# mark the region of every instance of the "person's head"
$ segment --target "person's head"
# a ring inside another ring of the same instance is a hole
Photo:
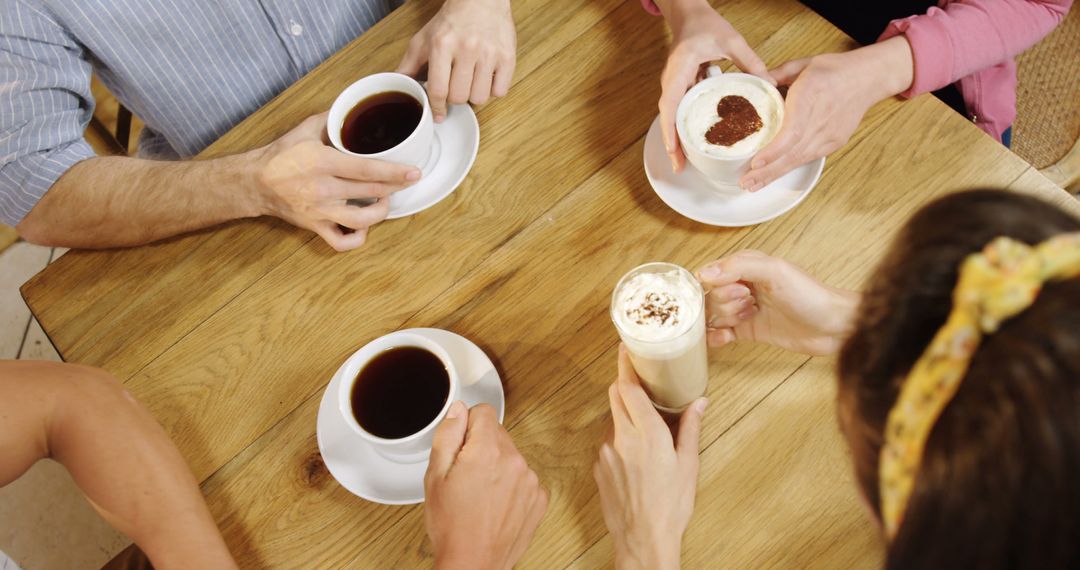
[[[933,426],[898,533],[889,544],[886,564],[888,568],[935,567],[1072,567],[1080,564],[1080,278],[1047,284],[1032,305],[983,339],[957,392]],[[841,427],[851,448],[858,483],[872,510],[880,517],[878,468],[886,419],[903,382],[949,314],[961,262],[1000,235],[1033,245],[1059,234],[1080,231],[1079,219],[1036,199],[999,191],[975,191],[951,195],[927,205],[908,222],[868,284],[853,332],[840,353],[838,402]]]

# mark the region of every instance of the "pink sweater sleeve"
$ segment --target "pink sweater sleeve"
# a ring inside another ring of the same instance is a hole
[[[661,15],[661,12],[653,0],[640,0],[645,10],[651,14],[656,15]]]
[[[933,7],[926,14],[892,21],[878,41],[904,34],[911,45],[914,59],[914,78],[911,88],[901,95],[909,97],[941,88],[971,74],[1010,59],[1032,46],[1054,29],[1071,7],[1072,0],[955,0],[945,4],[943,8]]]

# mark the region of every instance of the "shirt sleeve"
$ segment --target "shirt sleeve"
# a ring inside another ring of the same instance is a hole
[[[62,174],[79,161],[92,157],[96,154],[82,137],[92,116],[94,103],[90,88],[91,67],[80,45],[49,15],[21,0],[3,0],[0,4],[0,221],[13,226],[22,220]]]
[[[1073,0],[955,0],[941,7],[932,7],[926,14],[893,21],[888,26],[879,41],[903,34],[911,45],[914,62],[914,78],[911,88],[901,95],[910,97],[941,88],[962,78],[1010,59],[1032,46],[1052,31],[1060,22],[1071,6]]]

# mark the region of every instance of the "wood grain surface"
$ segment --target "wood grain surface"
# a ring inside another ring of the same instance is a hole
[[[26,284],[22,293],[65,359],[102,366],[116,374],[170,432],[201,482],[211,508],[242,568],[409,568],[433,565],[419,506],[391,507],[365,502],[339,487],[322,464],[314,435],[321,394],[339,364],[364,343],[388,331],[417,326],[446,328],[474,340],[494,359],[506,386],[506,426],[552,496],[549,510],[521,568],[610,567],[612,552],[589,469],[609,421],[605,388],[614,379],[617,336],[606,313],[611,288],[626,269],[657,259],[693,267],[745,247],[788,257],[833,285],[858,289],[901,224],[919,207],[939,195],[974,187],[997,187],[1030,193],[1080,212],[1072,198],[933,97],[887,101],[872,109],[849,144],[829,158],[818,188],[794,212],[752,228],[716,229],[679,217],[652,193],[642,167],[643,137],[655,115],[667,39],[664,23],[629,1],[516,0],[520,61],[511,94],[478,110],[482,136],[479,155],[469,177],[451,197],[421,214],[377,225],[364,249],[339,255],[312,235],[272,219],[244,221],[129,251],[71,252]],[[835,426],[833,362],[741,343],[713,352],[708,410],[702,433],[702,471],[696,515],[684,542],[684,567],[872,567],[881,564],[881,545],[858,500],[845,447]],[[436,2],[410,2],[218,140],[200,158],[229,154],[265,145],[310,115],[326,110],[340,89],[363,75],[394,68],[409,38],[437,10]],[[716,4],[768,64],[854,46],[850,39],[793,0],[740,0]]]

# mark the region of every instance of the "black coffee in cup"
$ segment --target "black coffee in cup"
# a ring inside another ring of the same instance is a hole
[[[389,91],[371,95],[359,101],[346,116],[343,122],[341,132],[341,142],[349,151],[359,154],[372,154],[386,151],[400,144],[414,132],[420,123],[423,112],[423,104],[411,95],[400,91]]]
[[[417,433],[431,423],[438,415],[448,400],[450,388],[449,373],[441,359],[429,351],[415,346],[407,346],[388,349],[378,354],[361,369],[351,390],[351,410],[358,424],[370,434],[386,439],[399,439]]]

